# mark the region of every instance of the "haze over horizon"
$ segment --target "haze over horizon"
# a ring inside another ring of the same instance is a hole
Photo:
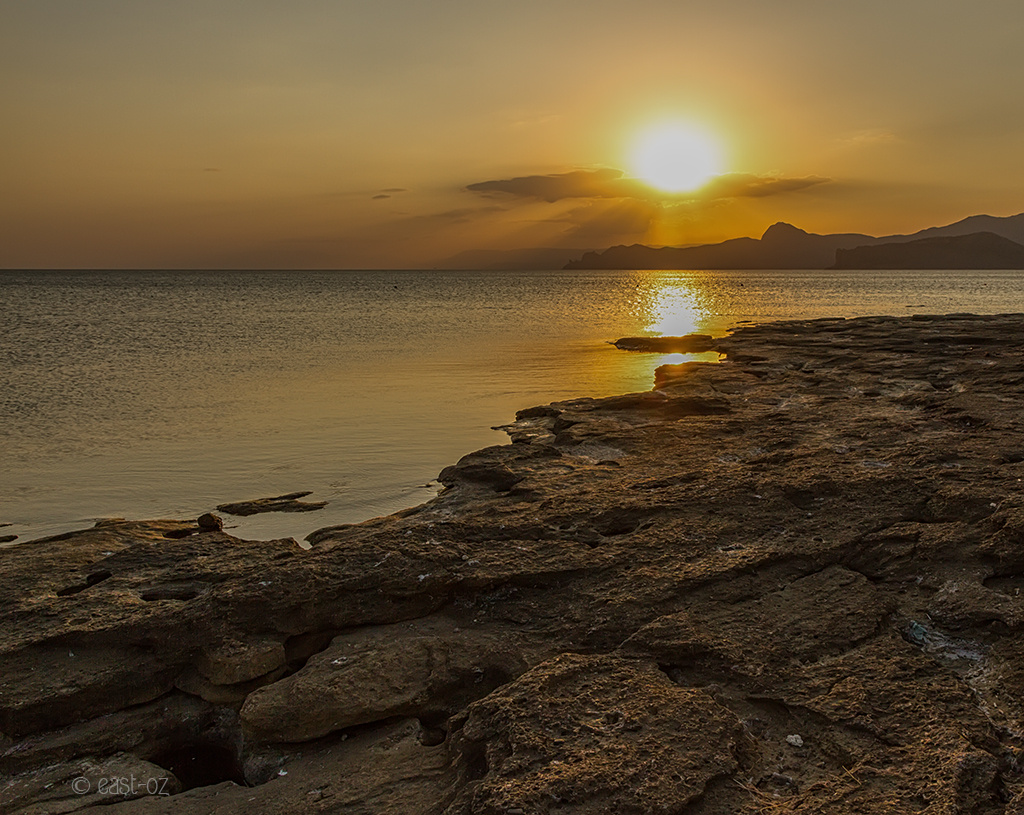
[[[1011,0],[867,2],[834,6],[799,0],[722,0],[714,6],[665,0],[495,3],[446,0],[437,3],[238,0],[160,4],[130,0],[8,2],[0,12],[0,100],[6,113],[0,153],[4,191],[0,221],[0,268],[429,268],[460,252],[558,247],[601,248],[618,244],[684,245],[758,235],[779,220],[812,232],[911,233],[981,213],[1004,217],[1024,211],[1024,109],[1013,103],[1013,91],[1024,82],[1024,12]],[[690,182],[657,177],[660,155],[636,159],[639,141],[679,122],[704,134],[712,152]]]

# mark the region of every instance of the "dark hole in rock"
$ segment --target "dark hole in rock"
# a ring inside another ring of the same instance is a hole
[[[685,673],[679,666],[667,664],[658,664],[658,669],[667,676],[670,681],[679,686],[686,686],[687,682]]]
[[[606,537],[615,536],[631,533],[639,527],[639,521],[632,518],[625,517],[623,518],[614,518],[603,524],[599,528],[600,534]]]
[[[242,786],[246,785],[241,764],[236,752],[228,746],[210,741],[199,741],[172,746],[150,759],[153,763],[165,768],[175,775],[180,782],[182,791],[229,781]]]
[[[1024,576],[1007,575],[1009,576],[994,576],[987,578],[983,581],[983,585],[987,588],[1005,595],[1012,597],[1020,597],[1024,588]]]
[[[189,584],[178,585],[158,586],[142,590],[139,595],[143,601],[173,600],[180,601],[185,601],[193,599],[199,595],[200,590],[197,586]]]
[[[486,750],[483,744],[471,743],[463,753],[466,771],[466,777],[468,781],[474,781],[482,779],[490,772],[486,755]]]
[[[422,745],[428,747],[437,746],[443,743],[447,737],[447,731],[445,727],[445,720],[435,716],[428,716],[420,719],[421,729],[419,735],[419,740]]]
[[[653,523],[649,511],[643,508],[626,506],[612,508],[602,512],[592,519],[592,526],[601,536],[606,537],[628,534],[634,532],[644,523],[649,524]]]
[[[194,528],[189,528],[169,531],[164,534],[164,538],[177,539],[182,539],[190,536],[200,531],[199,526]]]
[[[284,643],[287,664],[290,672],[295,672],[301,669],[312,656],[325,650],[330,644],[337,632],[329,631],[315,631],[291,636]]]

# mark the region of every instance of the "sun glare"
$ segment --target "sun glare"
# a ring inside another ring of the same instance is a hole
[[[696,298],[696,291],[684,282],[670,278],[666,280],[660,280],[650,307],[649,320],[643,331],[664,336],[679,336],[696,332],[703,312]]]
[[[631,155],[631,168],[635,175],[647,183],[667,192],[683,192],[696,189],[720,172],[722,162],[720,149],[713,139],[701,130],[683,124],[666,124],[651,128],[642,134],[635,143]]]

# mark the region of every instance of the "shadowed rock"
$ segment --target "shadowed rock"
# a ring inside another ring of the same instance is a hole
[[[510,680],[525,668],[512,638],[458,631],[450,625],[427,624],[374,627],[335,637],[326,649],[312,657],[299,672],[250,694],[240,712],[243,725],[265,740],[287,742],[308,741],[342,729],[404,715],[440,721],[462,708],[467,702]]]
[[[279,496],[218,505],[217,510],[238,516],[248,516],[260,513],[271,512],[305,512],[320,509],[326,506],[327,502],[305,502],[298,500],[312,493],[310,491],[291,493]],[[214,516],[207,514],[208,518],[214,518]]]
[[[207,531],[221,531],[223,528],[223,520],[218,516],[211,513],[203,513],[197,520],[197,526],[201,529]]]
[[[689,334],[684,336],[672,337],[626,337],[615,340],[612,344],[621,350],[644,352],[669,353],[699,353],[715,350],[716,341],[711,335],[699,334]]]

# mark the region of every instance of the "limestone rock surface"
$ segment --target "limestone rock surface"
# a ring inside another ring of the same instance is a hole
[[[472,704],[451,722],[456,762],[465,783],[459,798],[446,813],[567,811],[583,813],[680,811],[703,795],[710,781],[729,777],[737,769],[736,748],[742,732],[737,717],[701,689],[678,687],[651,662],[608,657],[565,654],[536,667],[513,683]]]

